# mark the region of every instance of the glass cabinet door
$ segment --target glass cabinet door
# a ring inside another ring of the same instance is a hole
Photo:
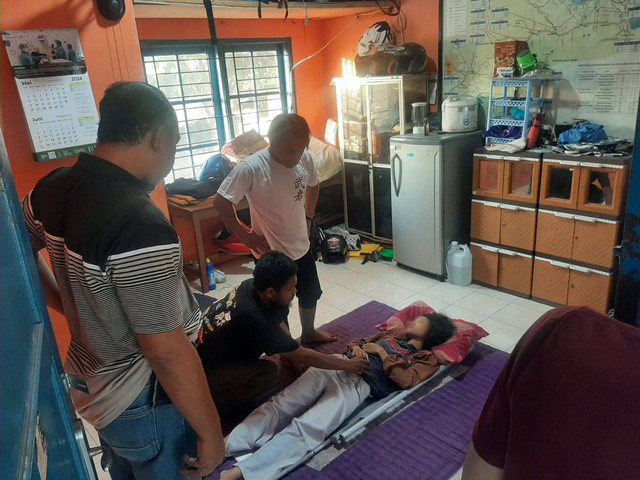
[[[516,161],[511,161],[505,160],[504,167],[504,175],[503,198],[511,200],[529,203],[538,203],[540,175],[540,162]]]
[[[368,85],[368,89],[371,124],[371,134],[372,146],[371,150],[373,163],[386,164],[390,164],[389,141],[391,136],[399,134],[399,104],[400,86],[398,82],[392,83]]]
[[[389,168],[379,168],[373,167],[374,196],[375,226],[375,236],[387,239],[392,239],[392,216],[391,193],[391,177]]]
[[[346,162],[344,164],[346,206],[347,221],[348,228],[357,230],[367,233],[372,233],[371,193],[369,177],[369,165]]]
[[[545,205],[575,209],[577,205],[577,196],[580,177],[580,167],[573,162],[544,162],[542,175],[541,186],[540,204]]]
[[[344,147],[344,159],[369,161],[369,148],[367,134],[367,114],[366,107],[365,86],[361,85],[345,85],[340,91],[342,111],[342,124]]]
[[[474,155],[473,182],[473,194],[479,196],[498,198],[502,198],[503,188],[504,162],[500,157],[496,158]]]
[[[586,211],[616,215],[621,214],[626,184],[627,168],[623,169],[581,166],[581,173],[580,188],[578,198],[578,209]]]

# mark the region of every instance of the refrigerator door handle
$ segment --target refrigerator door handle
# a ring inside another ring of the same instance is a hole
[[[401,157],[396,153],[392,158],[391,165],[391,169],[393,185],[396,197],[399,196],[402,178],[402,162]],[[397,173],[396,172],[396,160],[398,164]]]

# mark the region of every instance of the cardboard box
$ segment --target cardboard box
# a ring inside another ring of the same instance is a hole
[[[504,42],[499,42],[495,43],[494,70],[494,76],[497,76],[497,68],[503,68],[514,67],[514,76],[517,71],[517,62],[516,58],[519,53],[529,49],[528,45],[526,41],[508,41]]]

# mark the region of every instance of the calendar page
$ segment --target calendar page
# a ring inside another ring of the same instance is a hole
[[[99,119],[86,67],[77,29],[3,31],[2,35],[12,66],[28,128],[35,161],[45,161],[74,156],[82,152],[92,152],[95,146]]]

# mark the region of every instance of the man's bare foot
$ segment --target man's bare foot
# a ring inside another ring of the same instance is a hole
[[[337,341],[337,337],[333,334],[326,332],[322,332],[314,331],[313,333],[308,335],[304,334],[301,337],[301,341],[302,345],[311,345],[321,343],[329,343]]]
[[[236,466],[229,470],[222,471],[220,475],[220,480],[239,480],[243,478],[242,473],[238,466]]]

